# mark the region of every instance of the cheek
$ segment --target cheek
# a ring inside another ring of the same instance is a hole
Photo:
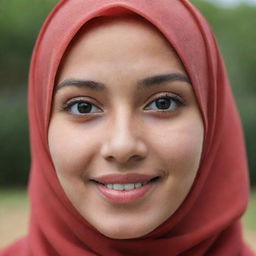
[[[202,120],[198,119],[185,119],[185,122],[178,122],[174,125],[166,126],[162,130],[161,136],[158,136],[159,139],[154,142],[153,148],[157,149],[156,153],[163,163],[164,164],[163,168],[168,172],[167,174],[178,178],[191,179],[191,175],[194,177],[198,169],[202,152],[204,132]],[[155,139],[156,138],[157,134],[154,134]]]
[[[196,123],[196,119],[191,122],[177,123],[177,126],[173,125],[169,128],[165,126],[165,133],[160,136],[153,146],[157,151],[154,152],[157,157],[158,161],[161,161],[160,165],[164,171],[167,177],[166,184],[160,192],[158,198],[162,197],[161,207],[164,220],[165,219],[175,212],[182,203],[188,194],[192,186],[199,168],[203,144],[204,133],[201,118]]]
[[[90,161],[94,152],[95,152],[94,147],[95,148],[93,141],[95,141],[92,137],[85,134],[84,130],[76,129],[78,128],[64,122],[58,122],[58,120],[52,119],[49,128],[48,136],[48,140],[50,152],[56,171],[60,174],[64,176],[75,176],[79,177],[84,171],[86,167]]]

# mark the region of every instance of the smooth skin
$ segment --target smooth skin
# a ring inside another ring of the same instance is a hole
[[[48,136],[50,153],[60,182],[67,196],[80,214],[96,229],[105,236],[116,239],[126,239],[142,237],[155,229],[169,218],[179,207],[189,193],[199,168],[204,136],[204,125],[193,90],[183,66],[178,57],[167,41],[152,25],[141,18],[133,17],[100,18],[86,25],[86,30],[81,30],[67,51],[59,69],[54,98]],[[150,190],[140,199],[126,204],[111,202],[102,196],[91,179],[108,174],[125,174],[134,173],[154,175],[159,177]]]

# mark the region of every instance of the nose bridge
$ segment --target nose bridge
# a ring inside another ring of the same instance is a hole
[[[122,140],[123,139],[129,138],[134,139],[134,137],[136,137],[137,130],[136,127],[136,121],[133,117],[131,111],[130,111],[126,109],[121,109],[117,110],[115,115],[112,121],[113,132],[111,135],[111,140],[112,138],[115,142],[116,141],[116,137]]]
[[[136,125],[136,121],[134,117],[132,115],[131,111],[130,111],[126,109],[119,109],[116,113],[112,121],[112,130],[110,133],[109,140],[110,146],[112,146],[114,151],[115,147],[120,150],[121,148],[125,151],[130,151],[135,146],[139,136]]]
[[[118,161],[119,162],[126,162],[132,159],[140,159],[145,157],[147,150],[141,131],[142,126],[140,128],[139,122],[131,111],[126,109],[121,109],[119,108],[114,115],[110,123],[108,137],[103,144],[102,149],[102,153],[105,159]]]

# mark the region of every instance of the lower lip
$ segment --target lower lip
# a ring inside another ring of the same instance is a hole
[[[110,189],[103,185],[99,184],[96,185],[101,195],[109,200],[114,203],[124,204],[127,203],[131,203],[135,202],[139,199],[143,197],[152,189],[155,184],[154,182],[151,182],[139,188],[131,190],[126,191],[124,190],[119,191],[117,190]]]

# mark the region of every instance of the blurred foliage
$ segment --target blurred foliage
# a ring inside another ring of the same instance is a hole
[[[29,155],[28,132],[26,105],[26,88],[29,64],[31,54],[34,43],[39,30],[46,16],[52,8],[59,1],[55,0],[21,0],[15,1],[5,0],[1,0],[0,13],[0,29],[1,33],[0,46],[0,74],[1,78],[0,91],[0,114],[1,118],[0,133],[1,148],[0,149],[0,160],[1,164],[0,177],[0,186],[7,185],[21,185],[26,184],[30,163]],[[243,5],[232,8],[222,8],[203,0],[191,0],[204,14],[211,25],[217,37],[222,50],[236,99],[242,118],[246,136],[247,148],[249,159],[250,172],[252,184],[256,185],[256,159],[255,155],[256,149],[256,76],[255,68],[256,60],[256,29],[256,8],[251,6]]]
[[[211,26],[216,36],[223,54],[229,76],[243,124],[247,148],[251,183],[256,186],[256,72],[255,68],[256,62],[256,46],[255,42],[256,38],[256,7],[242,4],[232,8],[220,8],[220,7],[203,0],[191,0],[201,11],[207,19]]]
[[[0,114],[1,118],[0,131],[0,140],[1,144],[0,151],[0,161],[1,165],[0,176],[0,187],[11,185],[23,185],[27,183],[30,164],[29,151],[28,129],[26,96],[27,92],[27,81],[29,64],[33,47],[39,30],[46,16],[52,8],[59,1],[55,0],[18,0],[14,1],[6,0],[1,0],[0,9],[0,29],[1,33],[0,44],[0,75],[1,79],[0,90]]]
[[[0,29],[1,33],[0,48],[0,74],[2,81],[1,87],[20,87],[21,84],[26,84],[29,64],[31,52],[39,30],[47,14],[57,2],[57,0],[19,0],[17,1],[1,0],[0,11]]]
[[[17,185],[26,184],[29,168],[29,156],[28,133],[27,121],[26,104],[26,100],[25,88],[23,93],[15,92],[15,88],[13,92],[9,92],[9,93],[1,91],[0,102],[1,119],[0,134],[1,147],[0,158],[1,167],[0,174],[0,187],[4,185]]]

